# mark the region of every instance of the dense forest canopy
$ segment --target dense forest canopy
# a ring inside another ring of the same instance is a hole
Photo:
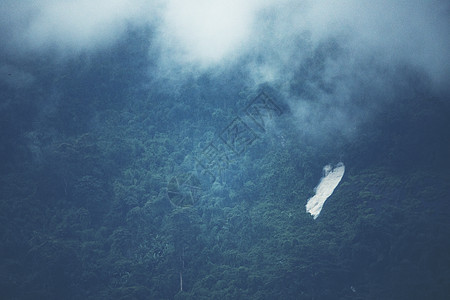
[[[338,5],[329,1],[182,1],[59,1],[41,0],[34,3],[5,0],[0,6],[1,42],[0,87],[0,299],[445,299],[450,293],[450,175],[449,4],[435,0],[428,3],[375,1],[362,8],[357,0]],[[318,216],[310,216],[305,207],[323,176],[323,167],[344,162],[345,168]]]

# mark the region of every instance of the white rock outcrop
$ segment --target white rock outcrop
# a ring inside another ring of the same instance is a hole
[[[324,175],[315,189],[315,195],[309,199],[306,205],[306,212],[310,213],[315,220],[319,215],[325,202],[332,194],[335,189],[341,180],[345,172],[345,168],[344,164],[340,161],[334,168],[330,165],[326,165],[323,169]]]

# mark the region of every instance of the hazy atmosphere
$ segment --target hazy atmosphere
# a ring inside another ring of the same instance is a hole
[[[49,0],[21,1],[3,0],[0,4],[0,206],[0,299],[446,299],[450,294],[450,88],[450,2],[442,0],[410,1],[191,0],[146,1],[142,0]]]

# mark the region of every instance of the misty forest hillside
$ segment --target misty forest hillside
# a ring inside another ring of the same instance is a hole
[[[424,70],[404,62],[388,67],[376,59],[356,62],[358,70],[330,79],[327,65],[347,58],[349,50],[333,37],[313,45],[307,36],[298,39],[299,48],[306,46],[302,60],[292,57],[292,70],[288,79],[254,83],[249,67],[254,57],[245,55],[223,68],[189,72],[175,67],[168,73],[159,67],[157,55],[150,52],[152,30],[129,27],[123,39],[107,48],[91,53],[81,53],[59,60],[51,52],[18,60],[11,55],[3,64],[9,68],[0,70],[0,299],[446,299],[450,294],[450,108],[448,93],[438,93]],[[316,220],[306,212],[305,206],[322,176],[322,167],[345,163],[345,175]],[[251,122],[248,112],[259,95],[270,98],[274,114],[265,115],[250,126],[251,141],[244,136],[241,151],[233,152],[224,142],[226,130],[234,122]],[[352,91],[341,91],[341,84],[351,82]],[[220,155],[222,165],[213,164],[211,155]]]

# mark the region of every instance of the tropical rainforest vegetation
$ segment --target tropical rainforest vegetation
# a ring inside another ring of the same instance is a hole
[[[0,291],[2,299],[445,299],[450,293],[450,172],[450,113],[448,104],[429,94],[427,80],[417,70],[399,70],[399,93],[374,109],[362,96],[358,107],[371,109],[371,114],[349,135],[332,128],[322,135],[304,129],[298,124],[277,86],[247,87],[244,73],[229,71],[218,74],[212,72],[182,80],[175,87],[153,69],[146,68],[153,63],[140,33],[134,33],[111,51],[77,58],[58,66],[45,59],[30,59],[23,67],[41,73],[33,87],[19,90],[6,85],[1,87],[0,130]],[[215,182],[194,178],[201,189],[189,202],[174,205],[167,191],[179,188],[180,182],[170,180],[202,171],[194,160],[211,141],[220,141],[221,131],[237,116],[245,115],[244,109],[262,89],[284,110],[244,152],[234,156]],[[322,175],[322,166],[340,161],[347,165],[344,177],[316,220],[306,213],[305,205]],[[316,79],[300,72],[290,84],[290,94],[308,96],[307,82]],[[302,68],[319,71],[328,46],[324,45]]]

